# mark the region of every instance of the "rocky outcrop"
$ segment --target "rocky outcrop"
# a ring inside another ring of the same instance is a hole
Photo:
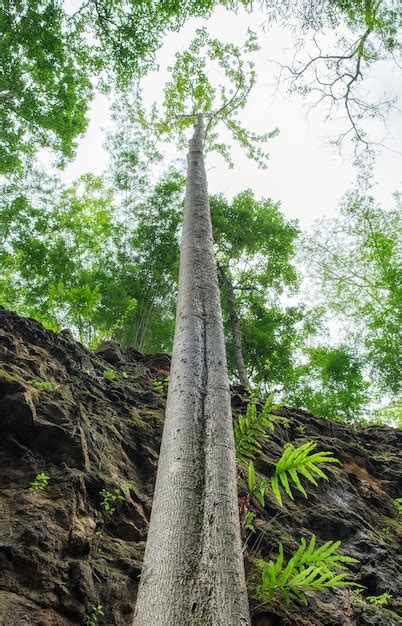
[[[146,537],[165,406],[165,386],[152,383],[165,380],[169,367],[169,356],[160,354],[145,357],[134,350],[122,350],[116,343],[108,342],[94,354],[75,342],[67,331],[55,335],[36,322],[0,309],[0,625],[5,626],[69,626],[86,623],[113,626],[128,626],[131,622]],[[360,429],[314,417],[304,412],[285,408],[279,411],[289,421],[278,425],[255,465],[262,477],[269,477],[285,442],[317,441],[319,449],[331,450],[343,464],[332,471],[330,480],[309,489],[309,500],[295,494],[295,501],[286,500],[283,510],[269,497],[265,508],[253,507],[257,514],[256,531],[247,535],[245,552],[248,566],[256,553],[266,559],[276,557],[279,540],[288,552],[295,549],[301,537],[316,533],[318,540],[341,539],[344,552],[360,560],[352,569],[355,580],[368,587],[360,599],[347,587],[310,596],[308,608],[297,601],[287,606],[279,601],[261,606],[251,599],[254,625],[389,625],[401,623],[401,543],[402,530],[393,499],[402,496],[401,431],[380,427]],[[364,597],[386,593],[392,595],[387,606],[372,606]],[[235,412],[244,409],[244,397],[234,390],[233,405]],[[44,489],[31,488],[37,474],[46,474]],[[244,478],[239,478],[239,493],[245,492]]]

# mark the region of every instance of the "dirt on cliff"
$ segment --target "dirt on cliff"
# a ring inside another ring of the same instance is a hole
[[[166,354],[144,356],[132,349],[122,351],[116,343],[107,342],[94,354],[75,342],[68,331],[56,334],[43,328],[40,324],[0,308],[0,626],[69,626],[84,624],[104,626],[130,626],[146,538],[163,424],[166,390],[164,381],[171,362]],[[402,496],[401,431],[383,427],[357,428],[315,417],[303,411],[285,408],[278,411],[288,422],[278,424],[255,464],[260,475],[269,478],[285,442],[302,443],[315,440],[318,449],[330,450],[343,464],[330,472],[330,480],[308,489],[308,501],[296,491],[294,503],[287,498],[282,509],[269,497],[264,509],[256,505],[256,530],[245,537],[246,566],[249,573],[252,557],[275,558],[281,540],[288,555],[296,549],[302,536],[317,535],[317,541],[342,540],[342,552],[360,560],[351,568],[353,579],[367,588],[359,597],[349,587],[309,595],[308,607],[297,600],[288,605],[278,600],[268,606],[250,599],[254,626],[292,625],[297,626],[393,625],[402,623],[401,541],[402,527],[393,499]],[[371,605],[365,597],[390,593],[387,605]],[[233,411],[244,410],[245,397],[233,390]],[[31,488],[39,473],[47,477],[38,480],[42,489]],[[240,494],[246,491],[244,478],[239,479]]]

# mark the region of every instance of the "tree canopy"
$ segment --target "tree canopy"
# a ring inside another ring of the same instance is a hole
[[[217,5],[235,11],[239,9],[252,10],[252,0],[198,0],[149,2],[145,0],[83,0],[72,8],[70,3],[59,0],[5,0],[0,7],[0,91],[1,113],[0,174],[14,171],[28,155],[32,155],[40,147],[50,148],[61,158],[72,158],[77,138],[85,131],[88,119],[87,112],[95,87],[105,90],[126,88],[133,79],[143,76],[155,63],[155,53],[162,44],[164,34],[169,31],[178,31],[190,17],[208,17]],[[348,122],[344,132],[363,143],[370,141],[364,128],[364,117],[384,116],[392,103],[392,97],[374,102],[362,95],[360,88],[366,69],[379,60],[397,55],[400,51],[398,27],[401,9],[397,0],[322,0],[318,2],[293,0],[277,3],[266,0],[262,4],[265,9],[268,22],[279,22],[285,27],[294,27],[303,35],[297,39],[301,54],[296,54],[294,64],[285,69],[293,89],[318,94],[317,102],[329,103],[331,107],[343,104]],[[173,81],[180,80],[180,74],[190,69],[198,83],[192,93],[202,90],[204,99],[210,96],[199,73],[202,68],[197,57],[205,32],[187,52],[180,55]],[[335,49],[328,49],[319,40],[319,35],[342,26],[347,27],[348,34],[342,34]],[[234,119],[225,121],[232,132],[249,150],[253,144]],[[183,96],[180,89],[170,98],[176,114],[181,111],[177,99]],[[222,47],[211,41],[210,51],[223,60]],[[305,40],[312,40],[316,46],[316,55],[304,50]],[[233,96],[234,101],[248,88],[246,81]],[[234,64],[231,69],[233,76],[238,70]]]
[[[145,111],[138,82],[155,64],[155,55],[167,31],[179,30],[189,17],[207,17],[217,5],[231,10],[252,9],[250,2],[170,1],[88,0],[74,6],[54,0],[20,0],[0,6],[0,103],[1,240],[0,303],[37,318],[54,330],[70,325],[82,341],[93,347],[108,336],[146,351],[172,349],[184,177],[180,165],[162,167],[158,140],[173,140],[182,148],[196,112],[206,114],[205,152],[218,151],[231,167],[233,141],[263,168],[268,164],[267,141],[279,131],[256,134],[243,127],[240,114],[256,81],[252,57],[258,49],[256,33],[249,31],[243,46],[218,41],[202,26],[189,46],[176,54],[161,106]],[[390,211],[378,206],[368,187],[347,194],[337,219],[316,225],[314,231],[301,239],[298,225],[284,218],[279,203],[268,198],[257,198],[249,188],[233,197],[214,195],[210,200],[230,371],[234,383],[240,377],[233,334],[241,334],[244,366],[251,382],[266,392],[275,392],[312,410],[351,419],[384,393],[388,402],[397,402],[400,392],[398,353],[400,338],[400,196],[395,195],[397,208]],[[283,68],[282,76],[297,91],[346,111],[346,133],[365,146],[370,142],[363,125],[368,116],[386,114],[390,100],[371,105],[360,93],[367,68],[400,50],[398,24],[400,8],[395,1],[290,1],[278,4],[263,2],[268,21],[296,27],[300,37],[293,64]],[[119,93],[112,110],[114,127],[106,142],[111,164],[102,176],[86,174],[68,186],[61,183],[59,175],[41,172],[35,161],[38,149],[51,149],[61,167],[73,157],[78,138],[86,129],[91,98],[98,91]],[[320,288],[312,307],[300,295],[300,250],[304,250],[304,268]],[[341,333],[334,343],[323,338],[324,309],[347,328],[350,336]],[[323,48],[321,37],[340,32],[334,48]],[[213,65],[220,71],[221,83],[214,83]]]

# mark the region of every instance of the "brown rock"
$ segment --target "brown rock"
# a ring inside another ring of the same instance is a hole
[[[0,626],[75,626],[84,624],[93,606],[101,604],[106,612],[101,626],[130,626],[145,542],[162,427],[165,399],[154,391],[152,381],[170,371],[170,357],[164,354],[144,356],[132,349],[124,350],[111,341],[95,355],[73,340],[68,333],[53,334],[34,321],[0,309]],[[249,562],[256,552],[264,559],[274,558],[281,540],[287,556],[296,549],[301,536],[317,535],[317,542],[341,538],[344,552],[360,560],[353,569],[357,580],[366,585],[370,594],[392,593],[387,613],[360,601],[347,589],[309,595],[310,604],[307,608],[296,601],[288,606],[277,600],[267,607],[253,601],[253,626],[362,626],[366,625],[389,626],[397,624],[402,586],[400,579],[402,530],[393,499],[402,495],[402,472],[400,456],[402,433],[388,427],[361,429],[319,419],[301,410],[283,408],[279,412],[289,420],[288,429],[279,424],[255,464],[261,478],[268,480],[285,440],[298,444],[314,439],[320,450],[330,450],[345,464],[317,487],[308,487],[309,500],[295,492],[295,502],[286,499],[282,511],[269,496],[264,510],[253,502],[252,506],[257,515],[255,533],[248,538]],[[119,488],[124,497],[110,516],[101,508],[101,489]],[[34,493],[29,487],[40,471],[50,476],[47,489]],[[38,378],[58,385],[54,391],[32,387],[27,381]],[[106,380],[102,374],[111,365],[128,373],[112,381]],[[236,389],[233,402],[235,412],[243,410],[246,399],[241,389]],[[239,482],[240,495],[247,492],[244,476]]]

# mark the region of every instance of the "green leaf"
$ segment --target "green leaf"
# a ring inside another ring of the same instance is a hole
[[[256,479],[254,465],[252,461],[250,461],[248,465],[248,485],[250,493],[253,493],[256,483]]]

